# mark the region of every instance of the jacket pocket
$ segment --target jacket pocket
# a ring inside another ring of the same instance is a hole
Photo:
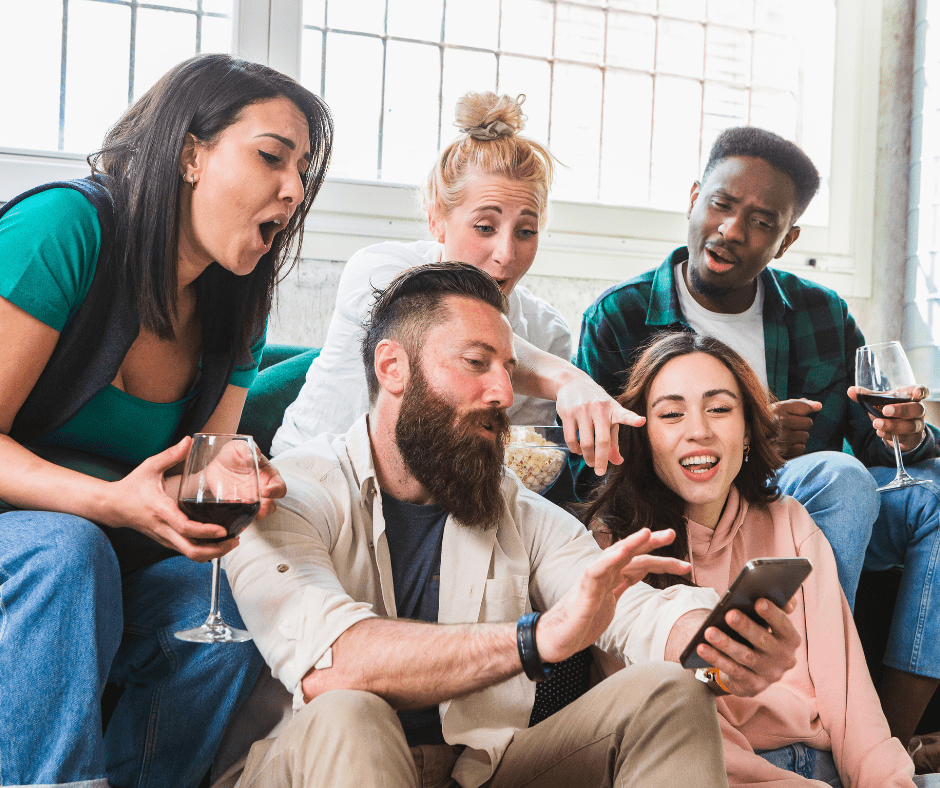
[[[526,612],[528,595],[528,587],[529,577],[525,574],[505,577],[487,579],[485,585],[481,608],[480,621],[514,621]]]

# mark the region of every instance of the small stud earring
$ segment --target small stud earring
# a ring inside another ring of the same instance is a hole
[[[744,455],[744,463],[748,462],[750,449],[749,444],[745,442],[743,451]]]

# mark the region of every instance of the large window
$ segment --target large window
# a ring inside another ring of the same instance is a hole
[[[717,131],[741,123],[761,124],[799,142],[819,165],[828,184],[805,216],[798,246],[779,262],[853,297],[871,296],[871,237],[874,191],[882,0],[360,0],[0,0],[0,63],[4,68],[4,104],[0,114],[0,202],[42,181],[85,174],[84,158],[123,109],[172,64],[199,51],[230,51],[285,71],[324,95],[336,118],[336,149],[327,184],[308,220],[305,254],[340,261],[371,240],[421,237],[427,231],[411,189],[394,185],[419,183],[440,144],[457,133],[451,124],[456,97],[471,89],[527,94],[528,133],[549,145],[563,163],[534,273],[618,280],[654,266],[685,236],[688,190]]]
[[[469,89],[526,95],[527,133],[547,143],[564,164],[554,196],[570,200],[675,209],[702,166],[716,134],[732,125],[761,125],[799,143],[812,156],[827,183],[830,166],[835,0],[560,0],[304,0],[302,79],[321,93],[337,115],[337,144],[331,171],[337,176],[418,184],[438,148],[457,133],[452,124],[455,100]],[[806,221],[825,222],[828,193],[823,193]]]
[[[3,91],[4,112],[0,112],[0,147],[87,153],[99,145],[108,127],[173,64],[200,52],[230,52],[232,0],[164,0],[155,3],[136,0],[5,0],[0,3],[0,68],[4,72]]]

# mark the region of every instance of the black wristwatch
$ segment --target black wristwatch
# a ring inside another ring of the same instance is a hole
[[[536,625],[541,613],[537,612],[530,612],[519,618],[517,625],[517,645],[520,658],[525,675],[531,680],[538,682],[548,679],[552,672],[553,666],[542,662],[537,649],[535,634]]]

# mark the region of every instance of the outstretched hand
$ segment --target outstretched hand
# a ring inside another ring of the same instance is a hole
[[[593,467],[597,475],[603,475],[607,468],[608,463],[619,464],[624,461],[619,451],[619,428],[621,424],[636,427],[642,426],[646,419],[622,407],[598,384],[586,374],[564,384],[557,392],[556,410],[564,428],[565,440],[572,453],[582,455],[586,464]]]
[[[541,617],[536,632],[538,652],[546,662],[559,662],[595,642],[608,626],[613,618],[617,602],[625,590],[640,581],[649,573],[683,574],[691,570],[690,564],[679,559],[648,555],[649,552],[669,544],[675,539],[675,533],[670,529],[652,532],[648,529],[642,529],[606,549],[596,561],[588,567],[579,582],[572,586],[560,600]]]

